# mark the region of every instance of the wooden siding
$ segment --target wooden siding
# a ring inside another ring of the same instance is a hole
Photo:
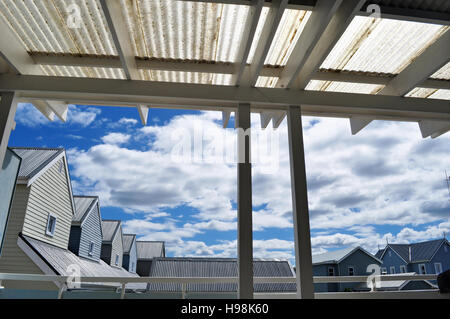
[[[0,258],[0,272],[5,273],[41,274],[44,274],[39,268],[22,250],[17,243],[18,239],[18,235],[22,230],[30,189],[23,185],[17,185],[12,205],[5,238],[2,254]],[[26,289],[30,288],[27,283],[4,281],[3,280],[2,285],[10,289]],[[34,289],[49,290],[55,290],[56,286],[51,283],[32,283]]]
[[[63,158],[58,161],[33,183],[30,187],[29,198],[23,228],[23,234],[50,244],[66,249],[68,248],[68,244],[73,213],[68,181],[65,170],[59,171],[60,163],[66,159]],[[54,237],[46,236],[46,228],[49,212],[57,217],[55,232]]]
[[[122,230],[122,226],[120,225],[118,230],[114,237],[112,242],[111,261],[110,265],[112,266],[116,266],[115,264],[115,260],[117,253],[119,256],[119,260],[118,267],[122,267],[123,253],[123,245]]]
[[[87,258],[94,260],[99,260],[100,258],[102,242],[101,225],[101,221],[99,217],[99,209],[97,204],[95,206],[86,218],[81,228],[81,236],[79,244],[79,250],[78,255]],[[89,247],[91,242],[94,242],[94,251],[91,257],[89,254]]]

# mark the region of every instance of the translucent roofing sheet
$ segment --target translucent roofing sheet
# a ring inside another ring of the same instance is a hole
[[[104,15],[98,0],[81,1],[63,0],[44,0],[34,1],[12,0],[1,0],[0,5],[0,14],[22,41],[28,51],[42,52],[107,55],[117,55]],[[80,15],[75,14],[78,9]]]
[[[450,62],[449,62],[431,76],[431,78],[436,79],[450,80]]]
[[[255,85],[257,87],[261,87],[274,88],[276,85],[279,79],[278,77],[273,77],[259,76]]]
[[[398,74],[421,53],[444,33],[450,27],[433,24],[428,24],[416,22],[356,16],[325,60],[320,68],[331,69],[346,70],[368,72],[377,72]]]
[[[404,96],[409,97],[429,98],[436,99],[450,100],[450,90],[442,89],[438,89],[420,88],[420,87],[414,89]]]
[[[337,92],[348,93],[371,94],[376,94],[384,87],[383,85],[358,83],[344,82],[331,81],[311,80],[305,89],[308,90],[324,91]]]
[[[237,62],[239,47],[244,31],[245,24],[249,11],[249,6],[185,1],[150,0],[140,0],[132,1],[120,0],[126,17],[126,23],[133,40],[133,48],[136,56],[145,57],[217,61],[228,62]]]
[[[139,70],[140,74],[142,80],[168,82],[170,82],[200,84],[225,85],[232,85],[232,74],[224,74],[195,72],[175,71],[149,70]]]
[[[59,76],[80,77],[93,78],[116,79],[126,79],[123,69],[113,68],[89,67],[80,67],[64,66],[60,66],[40,65],[45,75],[52,76]]]

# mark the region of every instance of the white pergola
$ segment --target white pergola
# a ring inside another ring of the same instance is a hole
[[[413,121],[418,123],[423,137],[436,137],[450,130],[450,6],[443,0],[419,4],[411,0],[396,1],[395,6],[386,0],[295,0],[249,1],[227,0],[80,0],[5,0],[0,3],[0,132],[1,136],[0,159],[2,164],[11,131],[15,126],[14,119],[18,102],[30,102],[51,122],[56,117],[66,122],[69,104],[136,107],[145,126],[151,107],[222,111],[223,125],[227,127],[231,112],[235,112],[236,127],[250,129],[250,112],[260,113],[262,129],[272,121],[275,130],[287,115],[290,156],[298,298],[310,298],[314,296],[307,192],[301,115],[349,118],[352,135],[356,134],[373,120]],[[253,298],[251,167],[249,160],[249,137],[242,136],[246,146],[246,162],[238,164],[238,242],[239,298]],[[417,35],[416,42],[405,39],[411,32]],[[68,26],[69,22],[79,22],[79,26]],[[405,34],[395,39],[403,30]]]

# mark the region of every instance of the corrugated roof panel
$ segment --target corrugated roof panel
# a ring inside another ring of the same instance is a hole
[[[385,86],[374,84],[355,83],[347,82],[327,81],[315,80],[311,80],[305,89],[308,90],[324,91],[335,92],[349,93],[372,94],[376,94]]]
[[[126,253],[130,253],[131,248],[134,241],[136,237],[136,235],[132,234],[123,234],[123,252]]]
[[[312,12],[310,11],[286,9],[281,20],[264,63],[271,65],[286,65],[291,53],[299,38]]]
[[[449,27],[440,25],[387,19],[379,19],[367,17],[357,16],[353,20],[321,66],[321,68],[329,69],[346,70],[368,72],[377,72],[398,74],[429,46],[445,32],[449,29]]]
[[[72,53],[104,55],[117,55],[115,47],[102,10],[98,0],[87,0],[79,1],[61,0],[57,1],[49,0],[30,1],[14,0],[2,0],[0,4],[0,13],[21,39],[28,51],[60,53]],[[75,12],[71,6],[76,5],[79,10],[81,19],[72,20]],[[79,25],[73,25],[72,22],[79,23]]]
[[[61,149],[55,149],[33,148],[17,148],[13,147],[12,149],[22,160],[19,172],[19,178],[22,179],[27,180],[31,178],[47,165],[55,158],[65,150]]]
[[[45,75],[52,76],[61,76],[93,78],[116,79],[126,79],[123,69],[115,68],[89,67],[58,66],[48,65],[40,65]]]
[[[214,3],[207,3],[184,1],[150,0],[125,1],[121,0],[128,28],[133,39],[133,48],[137,57],[148,57],[233,62],[237,62],[237,55],[243,34],[245,24],[249,11],[249,6],[243,5],[233,5]]]
[[[184,83],[203,84],[226,85],[232,85],[232,74],[203,73],[199,72],[172,71],[152,70],[139,70],[142,79],[151,81],[172,82]]]
[[[102,227],[103,241],[112,241],[112,240],[118,226],[119,227],[120,225],[120,221],[118,220],[102,220]]]
[[[260,39],[262,30],[267,18],[270,8],[268,7],[263,7],[261,11],[261,13],[254,36],[247,60],[247,63],[250,64],[252,63],[256,48]]]
[[[97,197],[96,197],[75,196],[74,195],[75,212],[74,217],[73,215],[72,221],[76,222],[80,222],[83,217],[87,211],[91,206],[93,202],[97,200]]]
[[[275,88],[276,85],[279,79],[278,77],[273,77],[259,76],[255,85],[256,87],[260,87]]]
[[[443,67],[433,74],[432,73],[431,78],[435,79],[450,80],[450,62],[447,63],[447,64],[443,66]]]
[[[414,89],[404,96],[409,97],[413,97],[426,98],[437,99],[450,100],[450,90],[440,89],[419,88],[421,87]]]
[[[152,259],[158,257],[164,257],[164,242],[156,241],[136,241],[137,253],[137,258],[140,259]]]

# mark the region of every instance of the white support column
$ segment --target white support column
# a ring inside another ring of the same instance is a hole
[[[143,105],[138,105],[137,107],[141,121],[142,125],[145,126],[147,125],[148,119],[149,108],[147,106]]]
[[[238,136],[237,145],[238,149],[237,180],[237,200],[238,222],[237,248],[238,262],[238,298],[243,299],[253,299],[253,247],[252,224],[252,196],[251,173],[250,143],[251,139],[250,134],[250,104],[243,104],[239,103],[237,109],[235,122],[236,120],[238,131]]]
[[[14,92],[6,92],[1,94],[0,109],[0,168],[3,164],[3,163],[7,148],[11,131],[15,126],[14,120],[17,108],[17,102],[16,97]]]
[[[301,112],[300,106],[289,106],[287,113],[290,162],[293,211],[294,232],[295,244],[297,297],[305,299],[310,299],[314,298],[311,246],[308,203],[305,163],[303,139],[302,129]]]

